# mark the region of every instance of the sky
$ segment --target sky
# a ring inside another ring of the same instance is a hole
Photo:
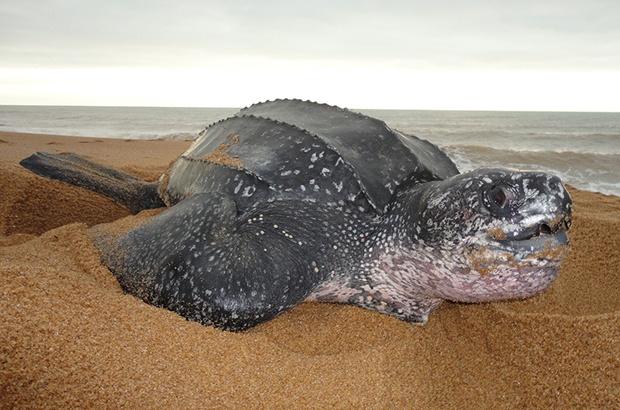
[[[240,107],[275,98],[303,98],[351,108],[472,110],[569,111],[597,111],[620,112],[620,0],[392,0],[311,0],[244,0],[147,0],[4,0],[0,5],[0,104],[208,107]]]

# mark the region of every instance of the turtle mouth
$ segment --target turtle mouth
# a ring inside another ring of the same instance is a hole
[[[551,221],[543,222],[521,230],[513,232],[507,237],[500,238],[494,237],[493,239],[497,246],[503,250],[516,254],[530,254],[558,248],[569,245],[569,239],[567,233],[572,223],[572,218],[568,215],[564,215]]]

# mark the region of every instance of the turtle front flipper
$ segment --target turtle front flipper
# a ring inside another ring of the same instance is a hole
[[[148,183],[131,175],[91,161],[73,153],[63,154],[53,154],[42,152],[38,152],[20,161],[20,165],[40,176],[60,181],[96,192],[126,207],[133,213],[137,213],[145,209],[151,209],[166,206],[158,196],[156,183]]]
[[[303,301],[321,279],[316,260],[311,259],[312,249],[308,250],[303,245],[309,243],[322,229],[317,222],[309,222],[310,229],[301,228],[295,231],[295,221],[288,215],[282,219],[282,209],[291,214],[300,212],[299,208],[278,203],[261,205],[239,217],[233,197],[219,193],[209,192],[189,197],[156,216],[147,223],[129,232],[118,240],[101,239],[94,241],[102,256],[103,263],[115,274],[124,290],[148,303],[174,311],[189,320],[234,331],[240,331],[268,320]]]

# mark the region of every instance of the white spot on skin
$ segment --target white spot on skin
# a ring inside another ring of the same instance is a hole
[[[241,180],[238,185],[235,187],[234,192],[235,194],[239,194],[238,193],[243,185],[243,183]]]
[[[255,186],[249,186],[245,188],[244,189],[242,196],[245,197],[250,197],[254,193],[256,189]]]

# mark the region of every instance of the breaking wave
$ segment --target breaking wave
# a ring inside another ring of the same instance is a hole
[[[479,146],[465,145],[442,146],[443,151],[452,158],[461,172],[483,167],[501,167],[525,170],[539,170],[556,174],[565,182],[577,188],[613,195],[620,196],[620,154],[608,154],[566,151],[500,149]]]

